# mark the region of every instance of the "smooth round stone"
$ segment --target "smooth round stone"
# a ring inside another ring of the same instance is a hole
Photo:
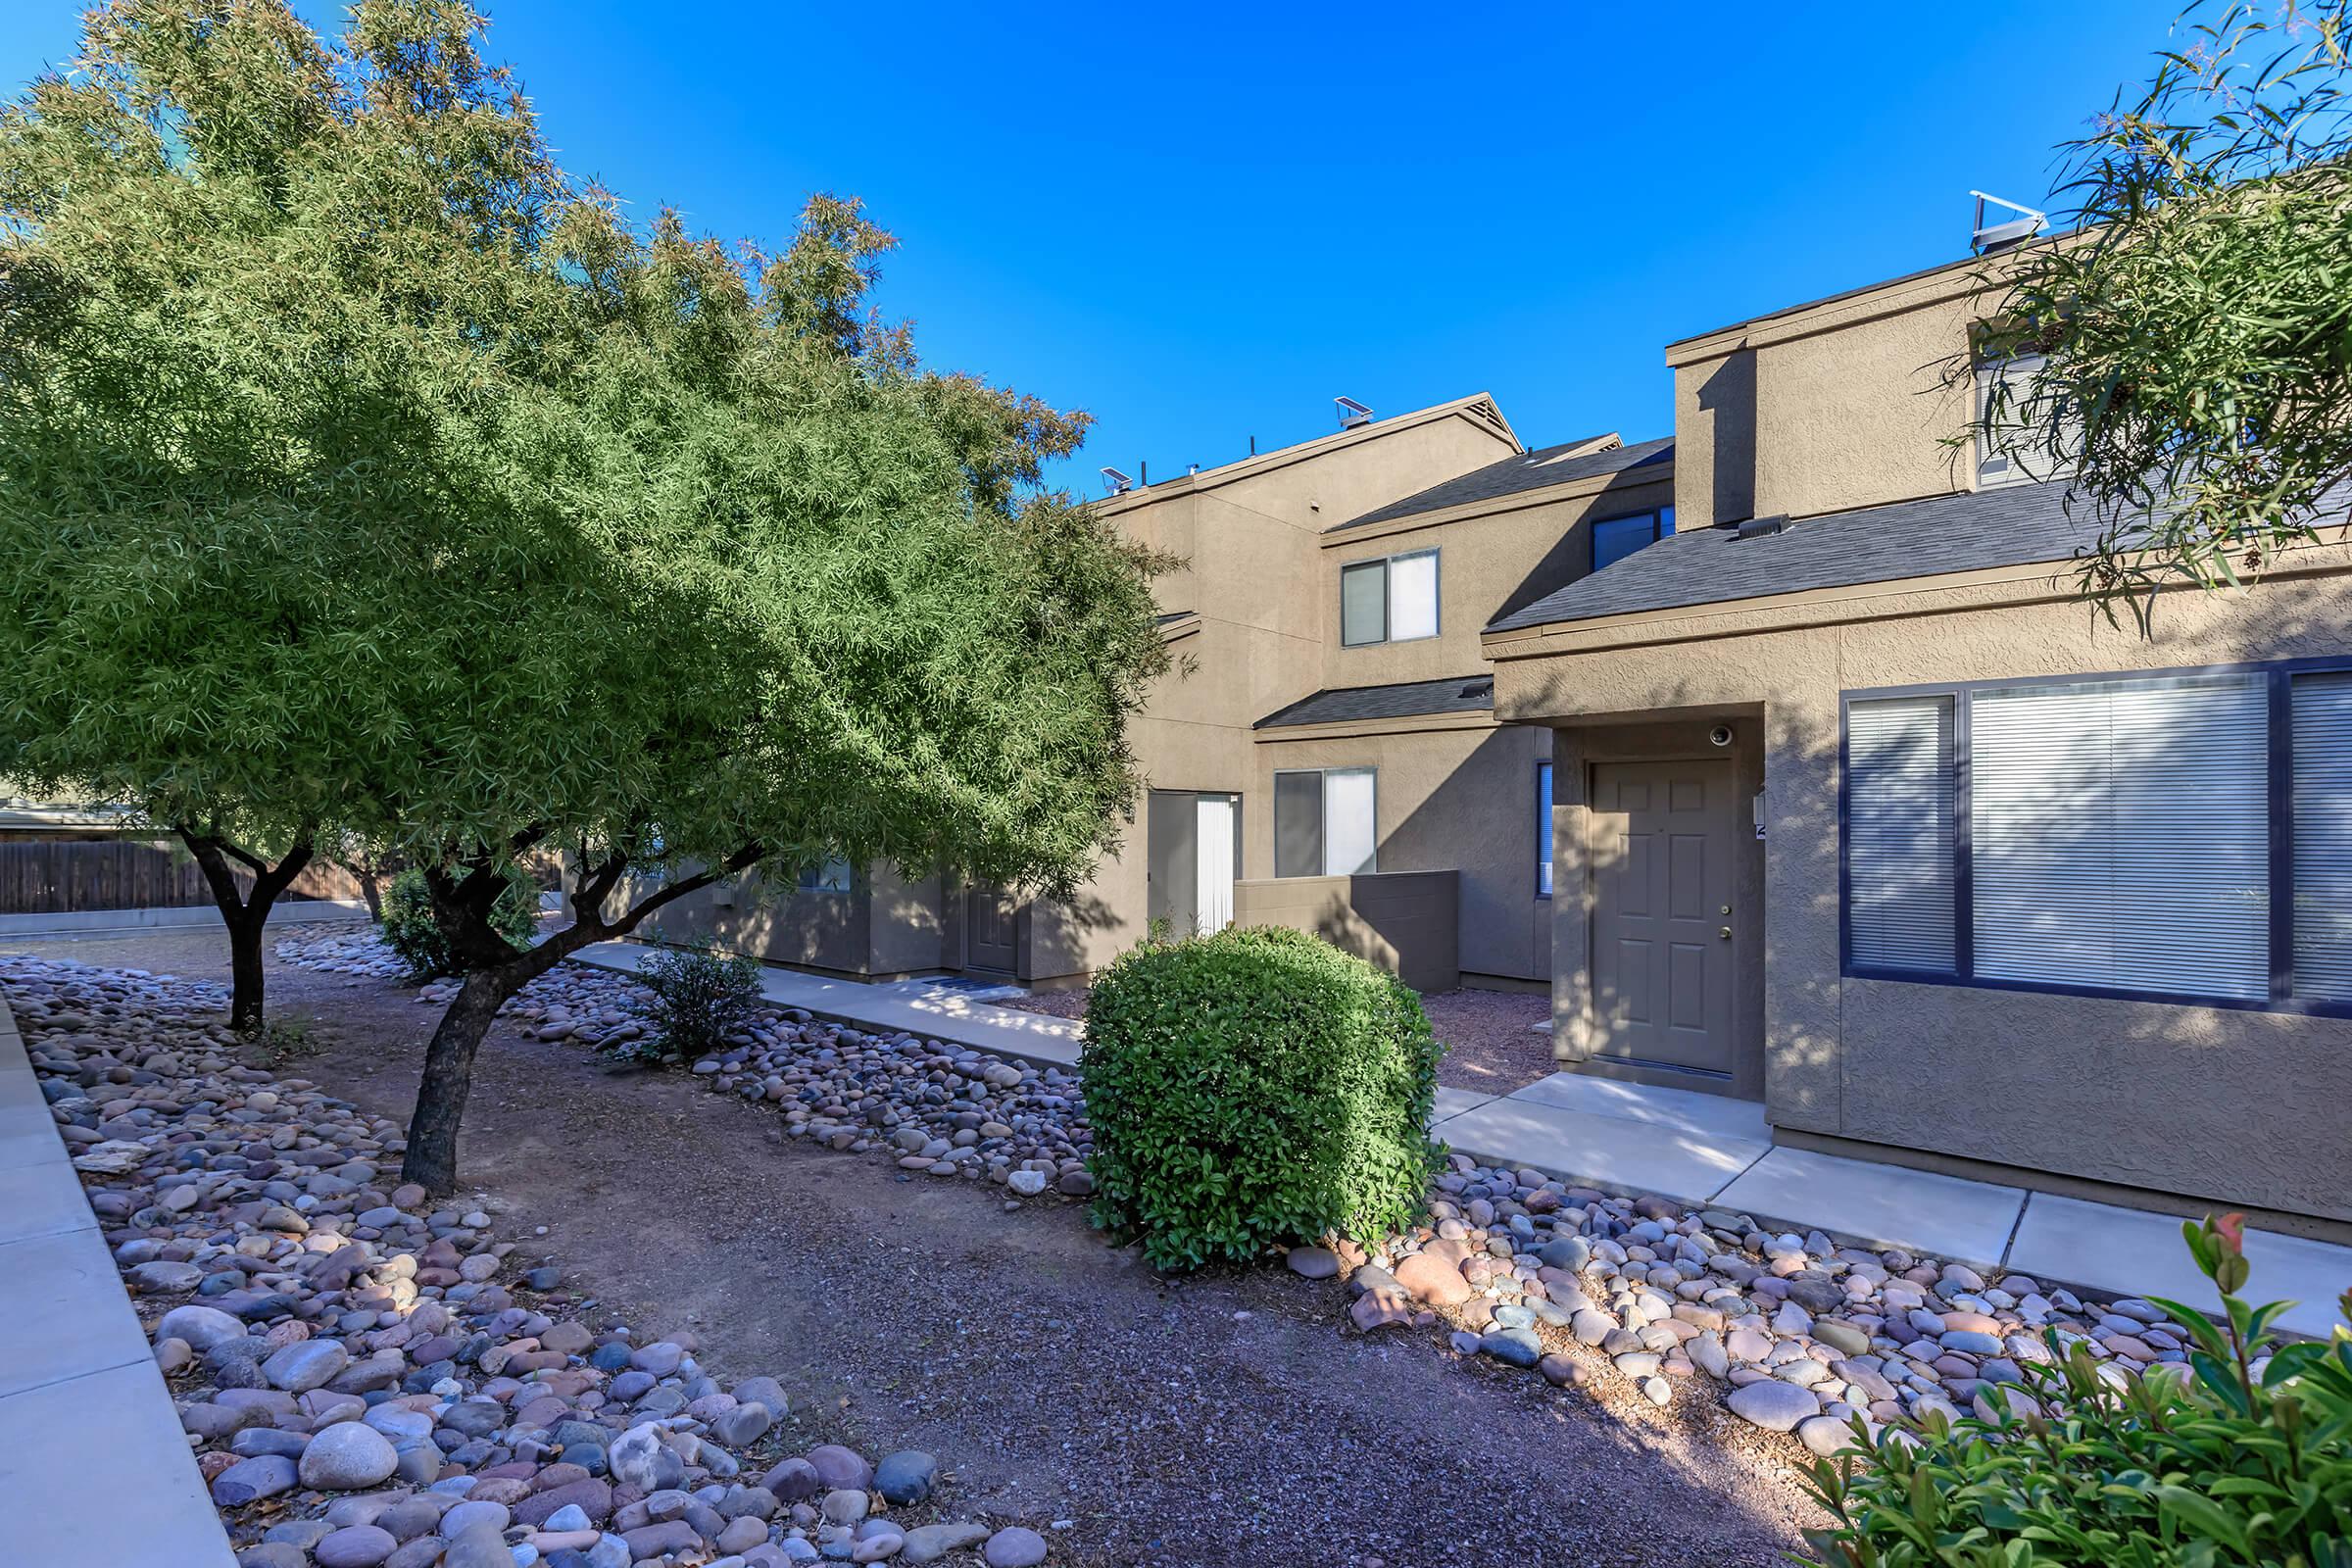
[[[1046,1559],[1047,1544],[1038,1533],[1023,1527],[1008,1527],[990,1536],[983,1547],[983,1557],[989,1568],[1032,1568]]]
[[[918,1505],[929,1496],[938,1473],[937,1461],[930,1453],[914,1450],[904,1450],[888,1455],[875,1467],[873,1489],[889,1503],[900,1506]]]
[[[320,1568],[375,1568],[392,1555],[399,1544],[390,1533],[372,1524],[350,1526],[337,1530],[322,1538],[313,1548],[313,1556]]]
[[[1294,1273],[1311,1280],[1321,1280],[1335,1277],[1339,1271],[1340,1261],[1336,1253],[1328,1249],[1320,1247],[1298,1247],[1290,1250],[1286,1257],[1287,1264]]]
[[[301,1484],[318,1491],[357,1491],[381,1484],[399,1468],[400,1455],[383,1434],[361,1422],[344,1422],[329,1426],[314,1436],[299,1463]]]

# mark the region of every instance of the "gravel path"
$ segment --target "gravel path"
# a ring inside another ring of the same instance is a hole
[[[1548,1032],[1538,1029],[1550,1017],[1547,994],[1464,988],[1420,998],[1436,1036],[1448,1048],[1438,1071],[1442,1085],[1503,1096],[1557,1071]],[[1083,1019],[1090,990],[1081,987],[1040,993],[1003,1001],[1002,1005],[1064,1018]]]
[[[1437,1333],[1367,1340],[1344,1330],[1345,1293],[1270,1270],[1165,1281],[1087,1229],[1080,1206],[1051,1201],[1009,1212],[988,1188],[898,1177],[888,1162],[784,1145],[774,1116],[702,1092],[682,1075],[635,1071],[500,1027],[483,1050],[466,1119],[466,1181],[494,1194],[520,1236],[546,1225],[545,1249],[613,1315],[650,1333],[692,1332],[718,1361],[772,1371],[837,1419],[844,1438],[916,1445],[939,1454],[964,1503],[985,1517],[1072,1520],[1054,1539],[1054,1561],[1158,1565],[1328,1563],[1392,1568],[1548,1563],[1765,1565],[1798,1544],[1795,1526],[1811,1519],[1784,1445],[1705,1404],[1654,1409],[1610,1388],[1597,1396],[1453,1358]],[[271,966],[274,1016],[308,1016],[318,1049],[291,1068],[374,1112],[406,1118],[432,1011],[392,984]],[[10,949],[215,978],[225,972],[218,932],[8,945]]]

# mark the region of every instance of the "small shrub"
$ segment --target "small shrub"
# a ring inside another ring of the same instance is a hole
[[[2026,1366],[2030,1400],[2009,1398],[1999,1421],[1936,1419],[1924,1433],[1889,1428],[1859,1462],[1850,1456],[1816,1463],[1811,1488],[1838,1524],[1806,1533],[1820,1562],[1858,1568],[2034,1568],[2037,1565],[2204,1568],[2227,1564],[2340,1564],[2352,1562],[2352,1341],[2340,1327],[2331,1342],[2276,1345],[2271,1323],[2289,1302],[2250,1308],[2237,1295],[2247,1278],[2239,1214],[2182,1226],[2196,1262],[2221,1291],[2226,1322],[2219,1326],[2181,1302],[2156,1300],[2195,1346],[2187,1368],[2116,1386],[2080,1344],[2050,1366]]]
[[[628,1044],[623,1053],[644,1059],[694,1059],[721,1047],[728,1032],[741,1023],[760,1000],[760,962],[745,955],[721,955],[707,943],[661,949],[641,962],[637,976],[652,992],[650,1036]]]
[[[244,1044],[262,1055],[271,1070],[280,1069],[296,1059],[316,1054],[322,1049],[321,1042],[315,1038],[307,1021],[299,1018],[272,1017],[243,1036]]]
[[[419,981],[456,973],[452,955],[433,917],[429,894],[422,870],[413,868],[401,871],[392,881],[383,901],[383,914],[379,928],[384,939],[406,965],[412,978]],[[539,892],[531,877],[518,866],[509,866],[505,873],[507,884],[492,908],[492,925],[499,935],[517,948],[527,947],[536,933]]]
[[[1413,992],[1395,977],[1313,937],[1283,929],[1236,929],[1172,943],[1151,942],[1122,955],[1097,979],[1089,1004],[1081,1067],[1094,1133],[1095,1223],[1140,1235],[1148,1259],[1160,1268],[1195,1267],[1212,1258],[1251,1260],[1273,1244],[1315,1240],[1333,1232],[1368,1241],[1412,1222],[1443,1153],[1426,1134],[1441,1051]]]

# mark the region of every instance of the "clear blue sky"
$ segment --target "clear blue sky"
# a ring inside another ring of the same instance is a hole
[[[492,51],[516,67],[568,169],[604,180],[645,215],[666,202],[720,237],[777,236],[811,188],[858,194],[903,241],[883,279],[884,308],[913,320],[924,357],[1095,413],[1095,436],[1058,477],[1096,493],[1102,464],[1164,476],[1334,429],[1335,393],[1394,414],[1484,388],[1532,446],[1615,427],[1632,440],[1669,432],[1671,393],[1660,351],[1672,338],[1962,255],[1972,185],[2034,204],[2050,185],[2053,144],[2077,133],[2165,40],[2178,0],[1984,0],[1966,6],[1290,6],[630,4],[615,0],[508,0],[490,5]],[[77,7],[67,0],[15,0],[0,9],[0,73],[12,85],[72,51]]]

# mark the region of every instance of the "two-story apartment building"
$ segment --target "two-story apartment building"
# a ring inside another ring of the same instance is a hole
[[[2164,595],[2150,636],[2105,624],[2075,595],[2074,556],[2098,536],[2088,507],[1965,442],[1987,368],[1970,365],[1972,329],[1987,309],[1979,263],[1965,262],[1684,339],[1667,350],[1676,384],[1675,534],[1494,620],[1483,642],[1495,666],[1497,719],[1552,729],[1555,1052],[1584,1071],[1761,1098],[1776,1141],[2097,1196],[2187,1199],[2264,1209],[2273,1223],[2341,1238],[2352,1224],[2352,558],[2337,514],[2318,545],[2287,553],[2252,593]]]
[[[2352,1236],[2352,560],[2340,519],[2243,595],[2167,594],[2148,637],[2103,623],[2075,596],[2073,559],[2099,527],[2057,484],[1967,442],[1988,371],[1969,359],[1985,304],[1983,263],[1968,259],[1675,342],[1673,438],[1628,444],[1611,435],[1528,449],[1484,395],[1384,419],[1110,498],[1104,514],[1187,564],[1159,584],[1164,631],[1184,666],[1163,681],[1134,735],[1152,789],[1124,842],[1077,901],[1027,900],[877,868],[817,867],[783,899],[684,911],[767,956],[857,975],[966,972],[1045,985],[1079,981],[1149,931],[1274,921],[1315,928],[1396,966],[1417,985],[1550,985],[1555,1054],[1570,1071],[1760,1100],[1775,1141],[2100,1197],[2225,1202],[2306,1233]]]

